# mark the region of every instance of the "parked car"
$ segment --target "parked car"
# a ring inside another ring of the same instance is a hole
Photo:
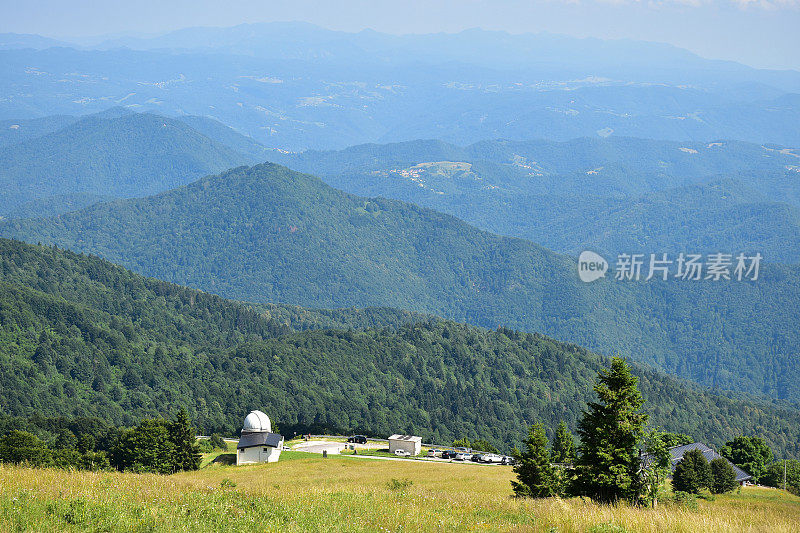
[[[486,453],[488,454],[483,454],[482,458],[481,456],[481,461],[485,463],[501,463],[502,459],[503,459],[500,455],[491,453]]]
[[[455,456],[457,452],[456,452],[452,450],[443,450],[441,453],[441,458],[446,459],[453,459]]]
[[[443,454],[442,453],[440,450],[436,449],[430,449],[427,454],[428,457],[439,457]]]
[[[482,460],[483,454],[476,453],[471,455],[470,460],[473,462],[482,462]]]
[[[516,461],[513,457],[509,456],[503,456],[501,460],[501,464],[506,465],[515,465]]]
[[[367,442],[367,437],[362,435],[356,435],[347,439],[347,443],[366,444]]]
[[[411,455],[411,453],[405,450],[399,449],[397,450],[395,450],[394,454],[400,457],[407,457]]]
[[[462,452],[457,452],[453,458],[454,460],[461,461],[467,461],[471,459],[471,454]]]

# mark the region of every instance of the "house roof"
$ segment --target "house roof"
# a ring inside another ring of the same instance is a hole
[[[413,442],[421,442],[422,438],[418,436],[408,435],[395,434],[388,438],[391,440],[397,440]]]
[[[733,468],[737,482],[748,481],[752,476],[723,457],[711,448],[700,442],[696,442],[690,444],[673,447],[668,450],[671,456],[671,469],[673,472],[677,464],[683,458],[684,454],[692,450],[699,450],[708,462],[717,458],[724,458]],[[650,459],[650,455],[645,455],[642,459],[645,466],[649,465]]]
[[[283,437],[279,434],[267,432],[252,432],[248,433],[242,433],[236,449],[241,449],[259,446],[267,446],[277,448],[282,445]]]

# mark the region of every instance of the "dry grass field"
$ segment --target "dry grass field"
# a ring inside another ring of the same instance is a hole
[[[800,499],[778,490],[751,487],[710,501],[700,500],[696,511],[669,503],[654,510],[626,506],[606,507],[575,499],[520,500],[511,497],[509,482],[513,474],[508,467],[362,459],[284,452],[279,463],[238,467],[212,463],[199,471],[166,476],[144,474],[71,472],[0,466],[0,529],[7,531],[464,531],[576,531],[615,532],[634,531],[697,532],[720,531],[738,532],[761,531],[773,533],[798,531],[800,520]]]

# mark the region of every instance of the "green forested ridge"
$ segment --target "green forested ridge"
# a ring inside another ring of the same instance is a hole
[[[500,237],[479,231],[451,217],[397,201],[356,197],[332,189],[315,178],[266,163],[252,168],[241,167],[154,197],[102,204],[47,220],[13,220],[0,224],[0,233],[32,242],[56,243],[77,251],[96,253],[143,274],[199,288],[238,300],[287,303],[313,307],[351,307],[392,306],[492,328],[500,325],[542,333],[609,354],[618,353],[718,389],[738,390],[796,401],[800,398],[800,372],[794,360],[800,346],[797,302],[800,297],[800,272],[796,266],[764,265],[758,282],[619,282],[607,279],[587,285],[577,280],[574,261],[525,241]]]
[[[252,157],[240,154],[233,149],[200,133],[182,121],[151,114],[139,114],[113,109],[106,112],[77,119],[60,129],[5,146],[0,154],[0,216],[7,215],[31,201],[45,201],[38,206],[53,209],[39,214],[64,212],[57,199],[66,195],[129,197],[153,194],[190,182],[206,174],[253,161]]]
[[[588,248],[608,253],[711,252],[727,249],[761,252],[769,261],[796,263],[800,257],[800,199],[796,185],[800,159],[798,151],[741,142],[691,143],[612,137],[605,139],[582,138],[566,142],[544,141],[484,141],[464,148],[437,141],[417,141],[384,145],[363,145],[332,152],[309,151],[295,154],[272,153],[268,159],[323,177],[330,185],[355,194],[399,199],[452,214],[480,228],[500,234],[524,238],[560,252],[575,254]]]
[[[261,315],[250,307],[198,291],[143,277],[95,257],[0,239],[0,414],[22,416],[100,417],[110,423],[132,425],[139,418],[173,412],[184,404],[202,431],[237,432],[243,416],[253,408],[265,409],[283,432],[327,429],[383,435],[399,431],[412,432],[438,442],[451,442],[455,437],[484,438],[505,448],[521,439],[529,422],[542,419],[552,433],[562,418],[573,428],[598,373],[608,360],[575,346],[560,343],[542,336],[500,328],[494,332],[441,320],[403,325],[391,318],[392,329],[291,331],[289,325]],[[779,453],[799,455],[800,415],[796,410],[747,398],[715,395],[640,366],[634,366],[653,422],[671,431],[689,433],[699,439],[719,444],[737,434],[762,434]],[[286,312],[301,317],[301,310],[293,308]]]

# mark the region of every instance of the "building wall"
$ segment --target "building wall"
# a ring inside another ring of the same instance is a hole
[[[418,455],[421,451],[421,441],[396,440],[390,439],[389,442],[389,447],[390,453],[394,453],[397,450],[404,450],[408,452],[413,455]]]
[[[257,446],[237,450],[237,457],[236,464],[238,465],[259,463],[266,462],[277,462],[281,451],[280,449],[276,448]]]

